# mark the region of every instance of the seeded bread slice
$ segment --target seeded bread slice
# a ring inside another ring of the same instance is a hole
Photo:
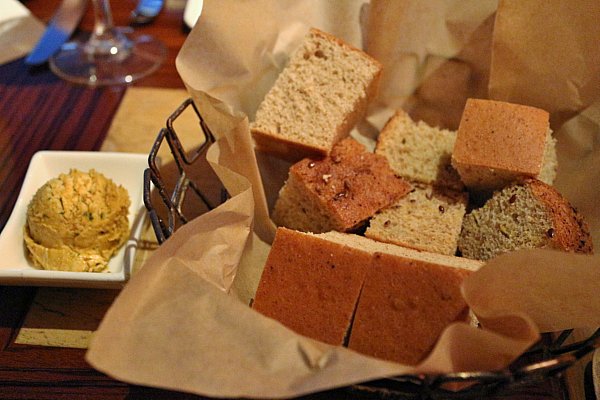
[[[462,190],[464,186],[457,172],[451,165],[451,156],[456,138],[456,132],[429,126],[424,121],[414,122],[407,113],[399,109],[385,125],[378,138],[375,152],[386,157],[396,173],[410,181],[451,188],[457,190]]]
[[[588,227],[584,220],[570,204],[556,189],[536,179],[529,179],[522,183],[515,183],[496,193],[480,208],[474,210],[465,216],[458,243],[458,247],[463,256],[474,259],[487,260],[504,252],[526,248],[552,248],[570,252],[591,253],[593,246]]]
[[[279,226],[283,226],[293,229],[318,233],[332,230],[343,231],[352,231],[358,229],[376,212],[392,204],[411,190],[411,184],[394,174],[384,157],[368,152],[363,145],[350,138],[346,138],[336,145],[329,156],[321,160],[305,159],[293,165],[289,171],[289,177],[280,191],[272,216],[274,222]]]
[[[456,253],[458,237],[460,232],[468,201],[468,194],[422,184],[414,184],[414,190],[393,205],[380,211],[371,220],[364,235],[373,239],[416,249],[443,254],[452,255]]]
[[[349,45],[338,38],[313,28],[307,35],[303,44],[294,54],[257,110],[255,121],[251,125],[251,130],[257,146],[261,150],[288,159],[296,161],[304,157],[317,157],[327,155],[335,143],[347,136],[356,123],[364,116],[368,102],[375,97],[382,67],[380,63],[362,51]]]
[[[538,178],[549,184],[553,182],[556,173],[557,163],[555,144],[549,126],[549,113],[538,108],[498,101],[475,99],[468,99],[462,117],[452,155],[452,164],[458,172],[462,180],[469,189],[482,192],[489,192],[499,190],[513,182],[529,178]]]

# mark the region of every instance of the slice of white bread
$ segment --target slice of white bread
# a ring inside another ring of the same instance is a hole
[[[384,157],[368,152],[364,146],[351,138],[346,138],[334,146],[330,155],[320,160],[304,159],[290,167],[288,179],[281,189],[272,214],[273,221],[279,226],[317,233],[333,230],[342,231],[352,231],[360,227],[379,210],[392,204],[411,190],[411,185],[403,179],[395,175]]]
[[[485,192],[501,189],[514,181],[530,178],[538,178],[551,185],[556,174],[557,162],[555,144],[549,126],[549,115],[546,111],[533,107],[491,100],[468,99],[462,117],[452,155],[452,164],[458,172],[462,180],[469,189]]]
[[[306,157],[326,156],[335,143],[347,136],[356,123],[363,117],[368,103],[375,96],[382,67],[380,63],[362,51],[353,47],[336,37],[313,28],[308,33],[302,45],[291,57],[290,61],[258,108],[255,119],[251,125],[251,131],[259,149],[293,161]]]
[[[432,127],[421,121],[415,123],[405,111],[399,110],[388,120],[378,137],[375,153],[386,157],[396,173],[410,181],[418,182],[460,190],[464,188],[459,176],[451,164],[451,155],[456,141],[456,132]]]
[[[393,205],[378,212],[370,221],[365,236],[376,240],[395,244],[420,250],[449,255],[455,255],[459,236],[468,201],[467,193],[415,183],[413,191],[398,201]]]
[[[474,259],[487,260],[504,252],[526,248],[552,248],[572,252],[591,253],[593,245],[587,224],[572,206],[556,189],[536,179],[528,179],[521,183],[515,183],[497,192],[480,208],[474,210],[465,216],[457,247],[463,256]]]
[[[298,333],[332,344],[341,344],[346,336],[357,302],[358,308],[350,338],[350,347],[367,354],[399,362],[410,362],[425,355],[447,322],[467,318],[466,305],[460,296],[459,287],[463,277],[471,271],[478,269],[483,264],[473,260],[418,251],[375,241],[358,235],[330,232],[319,234],[304,233],[284,228],[278,228],[252,307],[263,314],[278,320]],[[379,292],[374,298],[370,288]],[[382,277],[386,284],[379,286]],[[360,294],[363,281],[365,286]],[[399,305],[408,304],[408,308]]]

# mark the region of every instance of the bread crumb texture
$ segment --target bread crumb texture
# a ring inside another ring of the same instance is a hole
[[[561,194],[552,187],[538,180],[531,179],[521,183],[517,183],[496,192],[481,208],[474,210],[465,216],[458,243],[458,247],[463,256],[474,259],[487,260],[501,253],[526,248],[553,248],[565,251],[589,253],[593,250],[588,226],[577,212]]]
[[[415,123],[403,110],[398,110],[385,125],[378,138],[375,152],[386,157],[394,171],[401,176],[409,180],[429,184],[451,188],[457,190],[462,190],[464,186],[457,172],[451,165],[451,157],[456,138],[456,132],[432,127],[421,121]]]
[[[441,254],[454,255],[457,249],[457,243],[466,209],[468,198],[466,193],[443,189],[421,184],[414,184],[413,191],[389,207],[380,211],[372,218],[366,231],[365,236],[381,241]]]
[[[346,136],[359,119],[363,116],[367,103],[374,94],[381,69],[381,65],[365,53],[328,34],[312,28],[302,45],[294,54],[257,110],[255,121],[250,126],[259,147],[268,150],[279,143],[294,147],[300,152],[312,149],[316,153],[327,154],[335,142]]]
[[[318,233],[332,230],[343,231],[351,231],[359,228],[378,211],[392,204],[411,190],[411,185],[403,179],[395,175],[384,157],[368,152],[365,147],[351,138],[347,138],[336,145],[329,156],[321,160],[305,159],[293,165],[290,169],[288,179],[281,190],[272,215],[273,219],[277,225],[299,230]]]

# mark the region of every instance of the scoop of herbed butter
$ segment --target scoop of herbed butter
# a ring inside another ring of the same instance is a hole
[[[101,272],[107,269],[108,261],[127,240],[129,230],[128,211],[130,200],[126,189],[94,170],[83,172],[73,169],[67,174],[63,174],[49,181],[39,188],[28,206],[26,226],[24,228],[25,243],[34,265],[45,269],[87,272]]]

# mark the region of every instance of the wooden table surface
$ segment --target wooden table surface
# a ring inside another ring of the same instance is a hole
[[[31,69],[20,59],[0,67],[0,184],[0,230],[4,228],[18,195],[29,161],[35,152],[41,150],[99,150],[106,135],[112,119],[127,88],[123,86],[95,89],[73,85],[60,80],[51,73],[46,65]],[[32,287],[0,286],[0,399],[30,398],[41,399],[178,399],[199,398],[191,395],[132,385],[116,381],[92,369],[84,360],[85,350],[79,349],[15,344],[15,339],[36,294],[39,289]],[[186,36],[182,21],[184,1],[167,1],[167,6],[152,25],[135,29],[152,34],[162,40],[168,47],[168,58],[159,71],[135,84],[136,86],[184,88],[175,68],[175,58]],[[506,393],[497,398],[561,399],[567,398],[561,380],[553,379],[542,385],[526,386],[513,393]],[[23,2],[41,21],[48,22],[60,0],[29,0]],[[112,1],[115,25],[127,25],[129,13],[136,3],[132,0]],[[342,390],[313,396],[309,398],[356,398],[357,393]],[[89,32],[93,24],[92,13],[89,9],[79,29],[83,32]]]

